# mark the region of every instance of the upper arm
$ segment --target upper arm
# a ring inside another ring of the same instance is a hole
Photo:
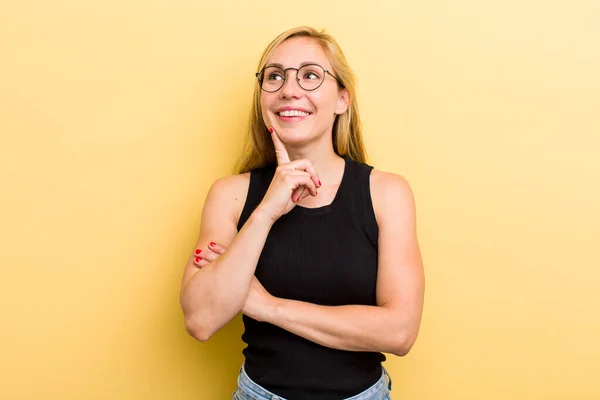
[[[221,178],[215,181],[209,190],[203,208],[198,240],[188,259],[184,271],[181,288],[183,290],[189,279],[198,271],[198,267],[193,263],[195,255],[193,250],[198,249],[204,251],[208,251],[208,244],[212,241],[228,247],[237,233],[237,224],[247,197],[250,173]]]
[[[377,302],[379,306],[383,306],[397,311],[400,319],[401,326],[408,330],[409,341],[414,341],[418,333],[424,301],[424,274],[421,255],[417,237],[415,204],[412,191],[407,181],[399,175],[373,170],[371,177],[371,190],[374,208],[379,228],[378,250],[379,254],[377,286]]]

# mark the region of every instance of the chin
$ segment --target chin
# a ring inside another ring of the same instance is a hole
[[[316,138],[316,135],[310,131],[306,129],[294,128],[280,128],[280,131],[278,131],[278,135],[285,144],[294,145],[298,145],[310,142]]]

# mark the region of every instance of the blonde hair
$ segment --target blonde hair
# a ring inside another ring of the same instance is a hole
[[[301,26],[289,30],[280,34],[268,45],[261,57],[257,71],[261,70],[280,44],[293,37],[306,37],[314,39],[320,44],[327,55],[332,65],[332,72],[338,79],[340,83],[348,92],[349,106],[344,113],[336,116],[333,126],[332,138],[334,150],[339,156],[347,156],[356,161],[365,163],[367,158],[362,136],[362,128],[356,98],[356,87],[355,78],[340,47],[334,38],[323,31],[320,32],[311,27]],[[261,89],[258,83],[255,87],[248,128],[242,156],[236,168],[236,173],[244,173],[260,167],[276,164],[275,150],[268,129],[263,120],[260,98],[261,94]]]

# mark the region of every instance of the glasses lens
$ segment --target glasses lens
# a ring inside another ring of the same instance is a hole
[[[268,92],[273,92],[279,90],[283,85],[285,78],[285,73],[280,67],[270,67],[264,68],[259,76],[259,80],[261,83],[261,88]]]
[[[298,80],[299,84],[303,89],[308,90],[314,90],[320,86],[323,82],[325,73],[323,68],[318,65],[305,65],[299,69],[298,74]]]

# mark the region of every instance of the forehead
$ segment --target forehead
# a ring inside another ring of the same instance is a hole
[[[298,67],[302,64],[314,62],[322,66],[327,69],[331,67],[327,55],[319,43],[314,39],[306,37],[294,37],[283,42],[275,49],[271,57],[266,64],[282,64],[284,68],[293,67]]]

